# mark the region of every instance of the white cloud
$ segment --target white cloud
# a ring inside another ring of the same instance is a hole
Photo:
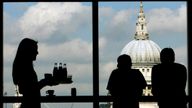
[[[110,7],[100,7],[99,10],[99,16],[106,17],[112,17],[110,16],[114,14],[114,10]]]
[[[181,7],[177,9],[174,10],[169,8],[162,8],[154,9],[150,11],[149,12],[147,15],[148,24],[148,28],[150,32],[160,31],[163,32],[167,31],[171,32],[169,31],[178,32],[186,32],[187,23],[186,14],[187,14],[186,10],[186,6],[182,5],[181,6]]]
[[[64,43],[58,44],[52,44],[52,45],[44,43],[38,43],[38,49],[39,55],[37,57],[38,61],[42,61],[40,60],[47,61],[51,61],[49,60],[56,61],[61,60],[61,59],[65,60],[80,61],[85,61],[83,62],[91,61],[92,57],[92,44],[80,39],[75,39]],[[19,46],[12,44],[6,44],[8,43],[4,44],[4,49],[3,54],[4,62],[13,62],[14,58],[16,54],[17,48]]]
[[[20,29],[18,26],[19,25],[17,20],[16,18],[12,16],[8,13],[5,11],[3,13],[3,35],[7,38],[3,40],[5,41],[3,42],[16,43],[14,42],[18,40],[17,39],[21,37],[20,32],[21,34]]]
[[[117,62],[108,62],[106,63],[102,63],[102,65],[100,65],[100,71],[99,75],[100,73],[99,79],[100,83],[99,87],[100,85],[100,94],[104,95],[108,95],[107,94],[108,91],[106,89],[108,81],[112,71],[115,69],[117,64],[115,63]]]
[[[4,48],[3,53],[4,62],[13,62],[14,58],[16,54],[17,46],[9,44],[4,44],[3,47]]]
[[[116,63],[114,62],[108,62],[106,63],[101,66],[100,67],[100,72],[101,76],[100,74],[100,80],[105,80],[109,77],[111,73],[116,67]]]
[[[120,10],[122,11],[118,11],[112,18],[111,22],[112,26],[115,26],[120,25],[126,23],[126,25],[128,21],[129,22],[130,21],[131,13],[132,13],[131,10]]]
[[[110,22],[109,21],[110,25],[111,26],[117,27],[116,26],[118,27],[124,25],[128,25],[130,22],[131,17],[133,13],[132,14],[132,10],[119,10],[121,11],[116,11],[118,12],[114,13],[114,17],[113,15]]]
[[[88,57],[92,57],[92,44],[80,39],[73,39],[75,40],[68,41],[64,43],[51,45],[44,43],[39,43],[39,53],[38,57],[39,59],[48,60],[52,60],[50,59],[54,60],[67,59],[65,58],[72,60],[81,60],[86,61],[91,59]]]
[[[109,26],[106,29],[114,27],[118,27],[124,25],[128,25],[129,22],[130,24],[130,20],[132,16],[133,12],[133,10],[131,9],[125,9],[117,11],[110,7],[100,7],[99,10],[99,20],[100,24],[98,25],[103,26],[103,25],[105,26]]]
[[[126,35],[128,34],[128,31],[130,34],[130,31],[135,30],[135,26],[134,28],[130,27],[133,25],[132,18],[134,14],[135,16],[135,11],[132,9],[128,9],[116,10],[112,8],[108,7],[104,8],[103,7],[99,9],[99,21],[100,37],[107,37],[108,42],[107,44],[113,43],[111,44],[113,44],[125,39],[125,37],[130,37]]]
[[[86,16],[90,14],[89,13],[90,9],[88,7],[84,6],[83,6],[79,3],[74,3],[56,2],[53,3],[51,2],[42,3],[40,2],[35,5],[30,7],[28,10],[20,20],[20,26],[25,37],[26,36],[31,35],[29,36],[34,37],[35,37],[39,40],[40,39],[46,39],[51,37],[52,35],[53,34],[59,30],[64,31],[69,33],[72,32],[76,31],[80,26],[81,24],[90,22],[87,20],[91,18]]]
[[[174,50],[175,52],[175,61],[179,63],[181,63],[186,66],[187,66],[187,57],[188,59],[187,54],[187,46],[182,46],[180,47],[179,47]]]
[[[99,50],[100,50],[104,49],[107,43],[107,42],[106,38],[101,36],[99,39]]]

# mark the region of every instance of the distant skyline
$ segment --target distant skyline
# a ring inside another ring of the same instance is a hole
[[[14,3],[10,2],[5,2],[3,5],[3,44],[4,74],[4,91],[7,91],[8,95],[14,95],[14,86],[12,82],[11,69],[12,71],[12,65],[19,42],[25,37],[33,38],[38,41],[39,49],[39,54],[36,61],[34,63],[34,67],[38,75],[38,80],[44,78],[44,73],[52,73],[54,62],[63,62],[67,63],[69,74],[73,75],[74,84],[68,85],[61,85],[53,87],[46,87],[41,90],[41,94],[45,96],[45,91],[49,89],[54,89],[57,95],[70,95],[70,90],[73,86],[77,88],[77,95],[92,95],[92,27],[92,13],[91,2],[85,2],[81,3],[77,2],[70,3],[60,2],[18,2]],[[137,18],[139,10],[140,2],[99,2],[99,67],[100,95],[107,95],[106,85],[110,74],[113,69],[116,68],[116,60],[124,46],[129,42],[134,39]],[[180,2],[153,2],[143,1],[143,7],[147,22],[147,27],[149,35],[149,39],[155,42],[162,48],[167,47],[171,47],[175,50],[176,56],[176,61],[181,63],[187,66],[187,13],[186,9],[187,3],[179,1]]]

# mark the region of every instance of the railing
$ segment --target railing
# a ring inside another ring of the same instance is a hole
[[[42,104],[43,102],[52,103],[58,103],[73,102],[111,102],[115,99],[113,97],[109,96],[101,96],[97,97],[91,96],[73,96],[75,97],[71,96],[56,96],[52,97],[42,96],[41,99]],[[21,102],[23,98],[21,97],[9,96],[5,96],[7,97],[3,97],[3,102],[8,103]],[[140,98],[140,102],[156,102],[156,99],[152,96],[144,96]],[[187,98],[188,102],[192,99],[192,97],[191,99],[188,95]]]

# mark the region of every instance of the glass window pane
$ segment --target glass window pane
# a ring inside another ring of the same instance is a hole
[[[91,103],[41,103],[41,108],[93,108],[93,104]],[[4,103],[3,106],[3,108],[19,108],[17,106],[20,104],[10,103]]]
[[[111,73],[113,69],[117,68],[117,57],[121,54],[130,54],[133,63],[132,68],[139,69],[142,73],[146,80],[148,85],[149,85],[144,91],[145,96],[151,96],[151,69],[154,64],[160,63],[159,53],[162,49],[166,47],[170,47],[174,49],[175,53],[175,61],[184,65],[187,67],[187,33],[186,2],[132,2],[99,2],[99,39],[100,47],[99,45],[100,83],[100,95],[107,95],[108,91],[106,89],[107,84]],[[153,44],[147,43],[143,43],[144,40],[148,40]],[[140,42],[135,42],[136,40],[140,40]],[[139,13],[142,11],[144,15]],[[186,86],[186,92],[187,90],[187,84]],[[123,84],[119,84],[123,86]]]
[[[158,107],[157,103],[153,102],[140,102],[139,105],[140,108],[158,108]],[[99,108],[112,108],[112,104],[114,103],[111,102],[103,102],[99,104]]]
[[[4,85],[4,90],[7,94],[5,95],[14,96],[15,94],[15,87],[13,83],[12,74],[12,66],[16,53],[19,42],[24,38],[28,37],[38,41],[38,54],[36,59],[33,63],[33,65],[38,77],[38,80],[43,79],[45,73],[53,73],[54,63],[66,63],[67,67],[68,75],[72,75],[73,84],[61,84],[57,86],[47,86],[41,90],[42,96],[46,95],[45,91],[49,89],[55,90],[55,96],[66,96],[71,95],[71,88],[76,88],[77,92],[77,95],[92,95],[93,88],[92,81],[92,13],[91,2],[4,2],[3,5],[3,54],[4,64],[3,71]]]
[[[41,103],[41,108],[93,108],[93,104],[91,103]]]

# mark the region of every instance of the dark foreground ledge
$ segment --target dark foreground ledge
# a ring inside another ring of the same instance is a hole
[[[92,96],[73,96],[75,97],[71,96],[55,96],[51,97],[43,96],[41,98],[41,102],[52,103],[58,103],[73,102],[111,102],[113,101],[113,97],[109,96],[100,96],[96,97]],[[8,103],[21,102],[23,98],[21,97],[9,96],[5,96],[7,97],[2,97],[3,102]],[[140,102],[156,102],[156,99],[152,96],[143,96],[140,100]],[[187,97],[188,101],[188,103],[190,99],[189,96]]]

